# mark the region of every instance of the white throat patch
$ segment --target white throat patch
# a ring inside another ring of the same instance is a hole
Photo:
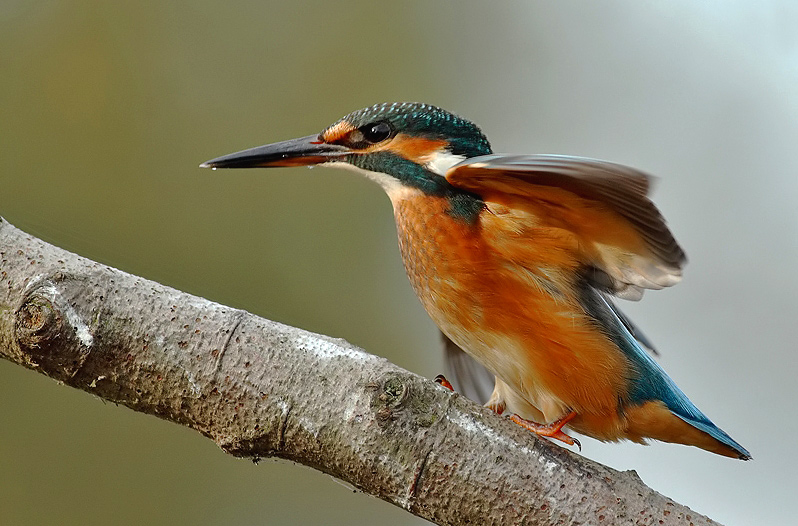
[[[387,174],[363,169],[344,162],[334,161],[332,162],[324,163],[323,166],[327,166],[346,169],[358,173],[379,184],[387,194],[393,203],[398,202],[405,198],[419,193],[420,191],[414,188],[404,185],[396,178]]]
[[[363,169],[345,162],[335,161],[324,163],[323,166],[333,167],[346,169],[363,175],[369,179],[378,183],[384,190],[390,194],[392,190],[395,190],[402,186],[398,179],[387,174]]]

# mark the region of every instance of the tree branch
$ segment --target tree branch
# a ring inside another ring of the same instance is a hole
[[[232,455],[251,458],[282,457],[318,469],[437,524],[605,524],[710,525],[718,524],[646,487],[634,472],[617,472],[539,438],[465,398],[345,342],[293,328],[205,300],[74,255],[28,235],[0,219],[0,356],[76,388],[197,430]]]

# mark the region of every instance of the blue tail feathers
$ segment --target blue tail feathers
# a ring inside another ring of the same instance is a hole
[[[641,344],[618,316],[617,310],[603,293],[594,289],[585,287],[582,298],[585,309],[601,326],[629,360],[637,373],[630,378],[631,386],[629,397],[631,404],[642,404],[648,401],[661,401],[675,415],[687,423],[712,437],[735,451],[741,460],[748,460],[752,458],[748,451],[717,426],[695,406],[674,382],[643,348]]]

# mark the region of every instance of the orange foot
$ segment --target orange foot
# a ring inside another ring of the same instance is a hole
[[[450,390],[450,391],[454,391],[452,384],[441,374],[440,374],[435,377],[434,381],[437,383]]]
[[[579,441],[571,437],[562,431],[562,428],[578,414],[572,411],[561,418],[549,424],[540,424],[523,418],[515,414],[513,414],[509,417],[512,421],[531,432],[541,436],[553,438],[562,441],[569,445],[576,444],[581,452],[581,445]]]

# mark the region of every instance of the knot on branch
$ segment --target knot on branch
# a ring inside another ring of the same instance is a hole
[[[375,394],[372,399],[372,409],[375,410],[378,421],[388,421],[395,418],[394,411],[400,407],[409,393],[409,387],[402,377],[393,375],[389,375],[378,382],[370,386],[375,388]]]
[[[433,390],[425,389],[421,384],[424,380],[411,374],[401,373],[390,373],[382,378],[377,382],[368,385],[374,392],[371,401],[371,407],[375,412],[377,422],[382,425],[395,421],[402,416],[407,417],[405,424],[409,424],[413,429],[427,428],[433,425],[445,412],[451,397],[449,393],[444,390]]]
[[[93,344],[93,336],[87,326],[59,289],[59,282],[65,278],[59,273],[53,280],[41,279],[29,285],[22,303],[15,313],[15,334],[16,340],[29,365],[39,368],[50,376],[63,380],[73,377],[85,361]]]
[[[28,348],[37,348],[56,337],[61,330],[62,324],[62,318],[52,304],[49,299],[39,296],[32,296],[17,310],[15,328],[17,340],[21,346]]]

